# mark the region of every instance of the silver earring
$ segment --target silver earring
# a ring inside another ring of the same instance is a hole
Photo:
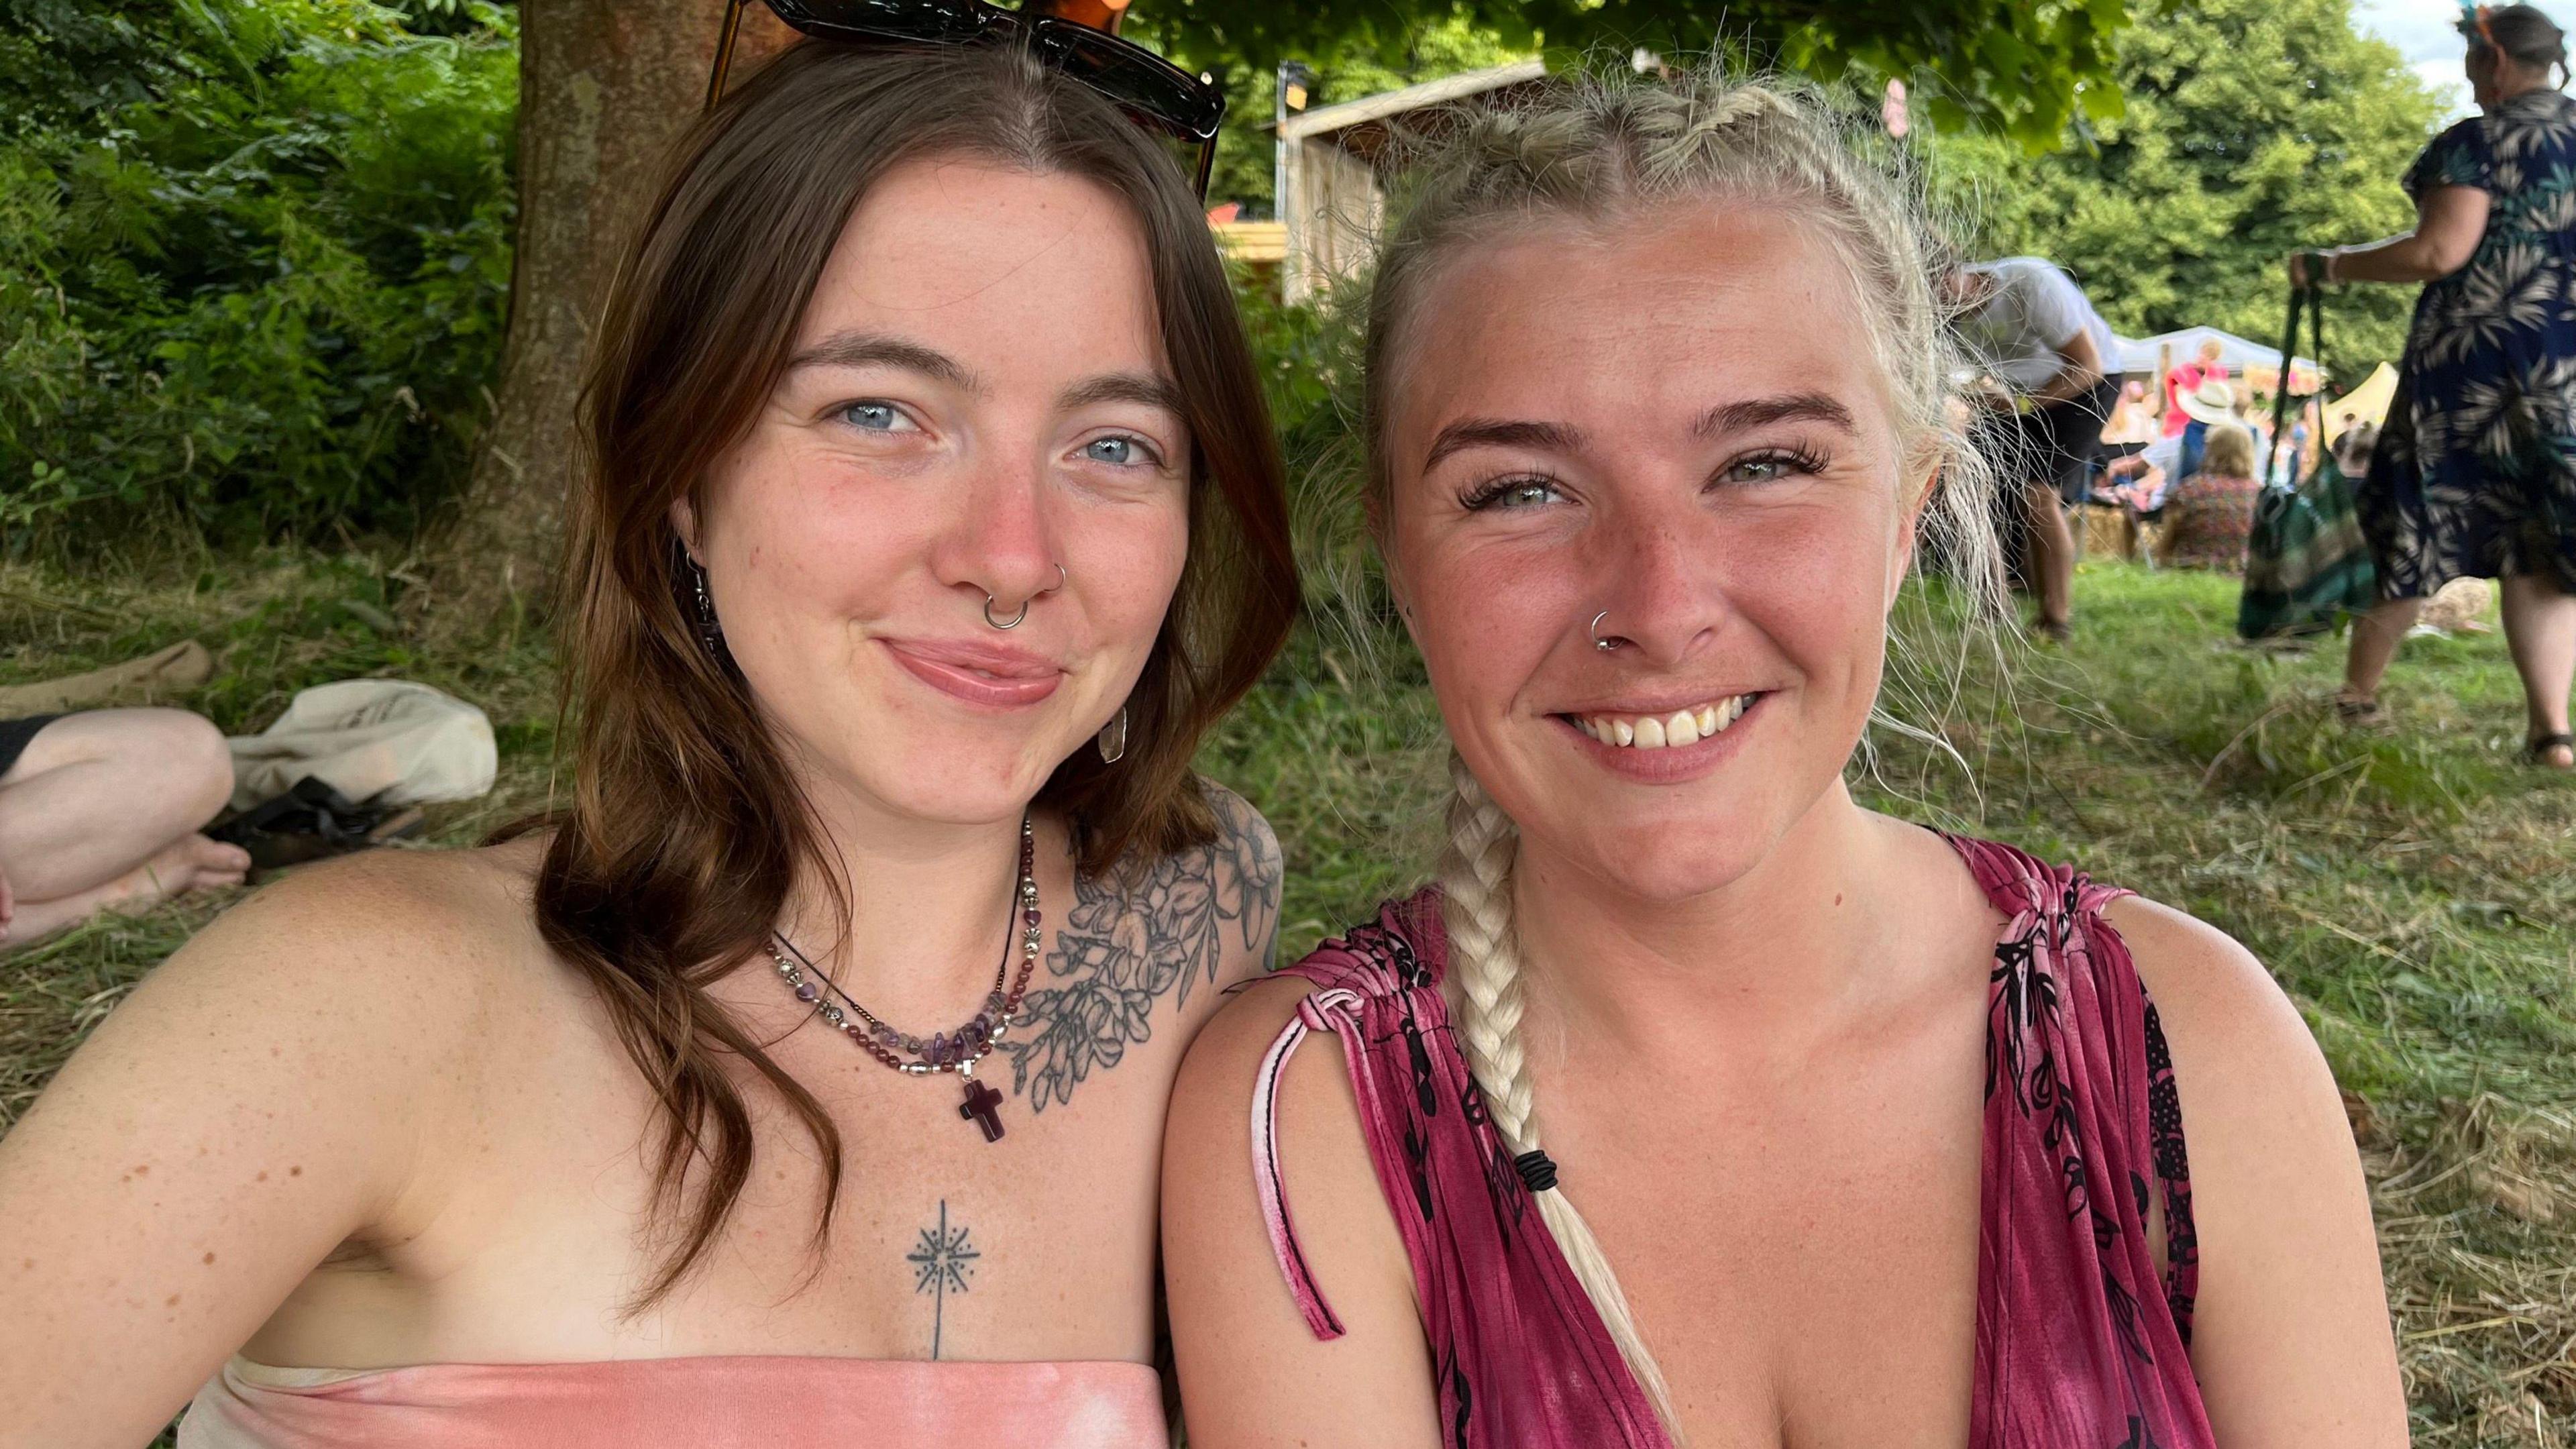
[[[724,635],[709,592],[707,575],[702,565],[692,557],[687,557],[687,564],[691,577],[695,613],[694,626],[699,643],[710,656],[721,658],[724,650]]]
[[[1095,741],[1101,758],[1105,764],[1116,764],[1123,756],[1127,742],[1129,715],[1128,709],[1123,705],[1111,721],[1102,728]]]
[[[1601,652],[1613,652],[1626,641],[1617,635],[1605,639],[1599,632],[1599,625],[1607,616],[1608,610],[1603,610],[1595,616],[1591,622],[1589,632],[1594,647]]]

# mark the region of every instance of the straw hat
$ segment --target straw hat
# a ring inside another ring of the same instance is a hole
[[[2210,378],[2201,382],[2194,390],[2180,394],[2177,400],[2180,407],[2189,417],[2206,424],[2216,425],[2236,421],[2232,411],[2236,395],[2230,383],[2224,379]]]

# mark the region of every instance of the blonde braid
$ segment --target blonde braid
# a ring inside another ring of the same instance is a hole
[[[1517,828],[1453,752],[1450,769],[1455,791],[1448,813],[1449,834],[1439,870],[1449,971],[1463,998],[1458,1031],[1496,1130],[1515,1156],[1541,1151],[1534,1119],[1534,1086],[1520,1032],[1523,1004],[1520,955],[1513,922],[1512,877],[1518,842]],[[1623,1290],[1588,1225],[1563,1191],[1552,1184],[1533,1193],[1542,1219],[1669,1434],[1681,1441],[1663,1374],[1637,1329]]]

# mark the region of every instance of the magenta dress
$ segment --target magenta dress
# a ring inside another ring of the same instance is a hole
[[[2100,916],[2103,905],[2125,893],[1998,843],[1949,838],[2005,921],[1991,966],[1971,1440],[1976,1449],[2213,1449],[2187,1347],[2198,1266],[2180,1111],[2161,1029],[2122,939]],[[1437,1383],[1446,1449],[1673,1449],[1666,1434],[1543,1222],[1494,1127],[1453,1033],[1440,988],[1446,954],[1437,893],[1425,890],[1286,969],[1316,984],[1263,1062],[1252,1113],[1256,1178],[1274,1246],[1295,1301],[1319,1339],[1344,1331],[1307,1270],[1282,1189],[1274,1090],[1290,1054],[1314,1030],[1341,1037],[1370,1155],[1409,1256]],[[2147,1233],[2150,1193],[2163,1197],[2170,1269],[2159,1279]]]

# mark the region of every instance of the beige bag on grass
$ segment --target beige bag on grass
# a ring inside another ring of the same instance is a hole
[[[489,721],[481,709],[421,683],[363,678],[320,685],[296,693],[284,714],[262,734],[230,738],[235,771],[234,808],[248,809],[285,792],[306,776],[318,777],[350,801],[395,806],[476,798],[492,789],[497,770],[497,746]]]

